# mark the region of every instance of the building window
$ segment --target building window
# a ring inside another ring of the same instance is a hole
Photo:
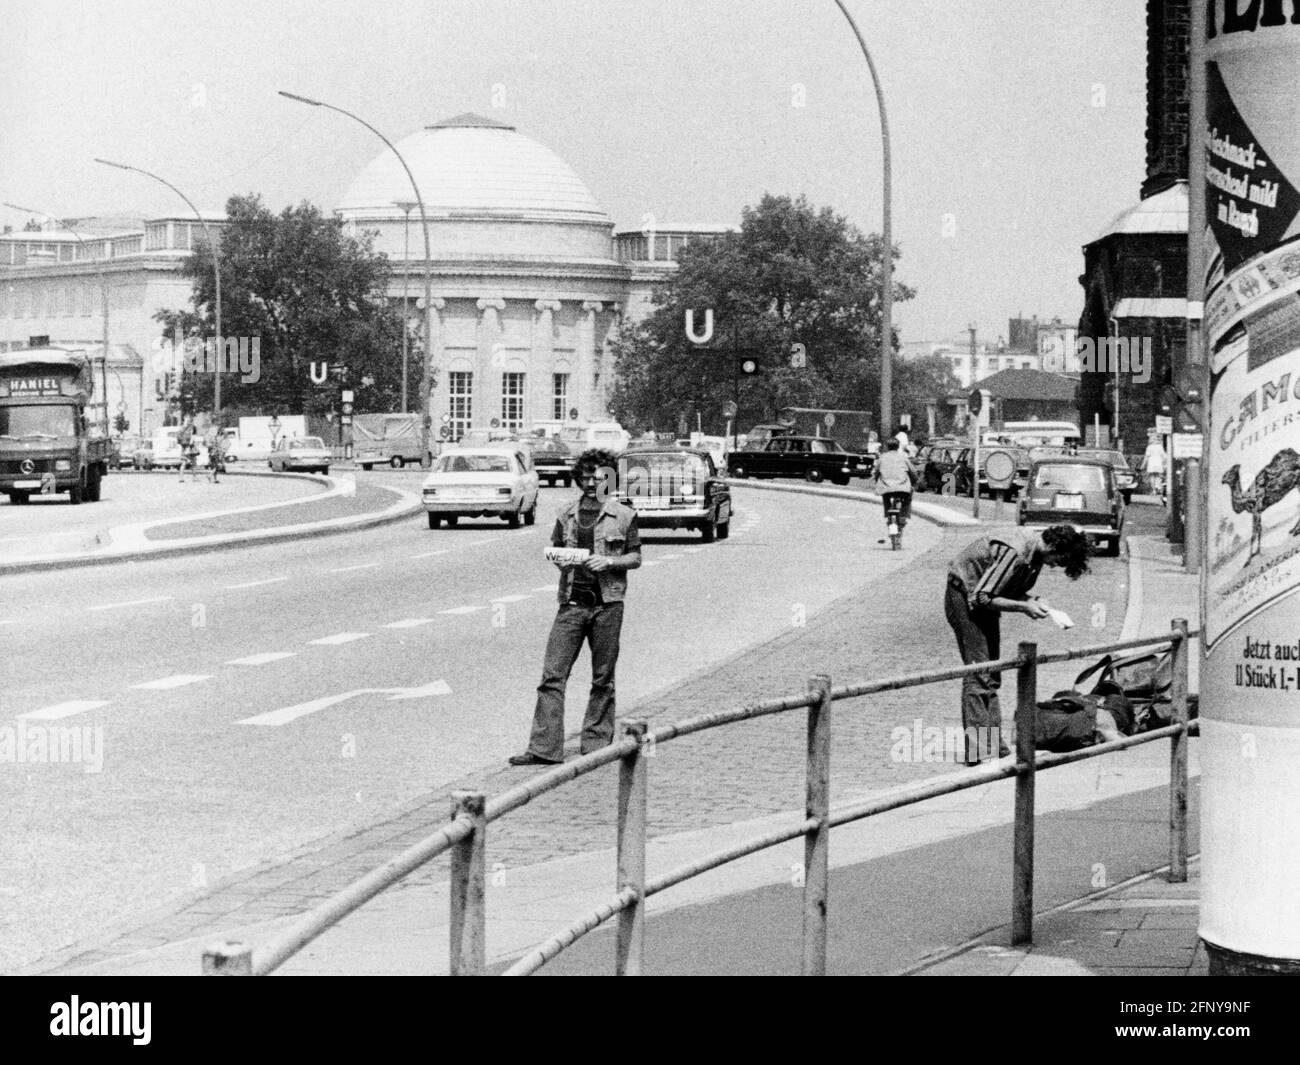
[[[449,378],[450,416],[450,435],[452,440],[459,440],[471,426],[472,418],[472,372],[450,372]]]
[[[503,428],[512,429],[519,429],[524,427],[524,398],[525,374],[520,372],[506,372],[502,377],[501,423]]]
[[[568,399],[569,379],[570,375],[566,373],[553,373],[553,402],[552,419],[562,421],[566,420],[569,404]]]

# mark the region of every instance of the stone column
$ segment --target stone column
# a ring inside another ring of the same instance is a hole
[[[441,441],[440,432],[442,415],[449,410],[449,377],[446,365],[444,346],[443,312],[446,305],[445,299],[438,297],[431,298],[431,313],[425,314],[425,300],[421,297],[415,303],[421,313],[420,333],[422,350],[421,357],[429,356],[435,380],[429,396],[422,397],[423,407],[417,402],[416,411],[428,410],[432,418],[431,437],[431,447]],[[428,327],[432,329],[432,336],[423,335]],[[422,381],[422,373],[412,375]],[[412,368],[418,370],[418,366],[413,361]],[[403,328],[407,325],[404,313]],[[416,391],[418,396],[419,386],[417,382]]]
[[[584,301],[581,306],[582,313],[578,320],[576,341],[574,378],[571,391],[574,397],[574,404],[579,410],[579,423],[589,423],[600,420],[596,397],[593,391],[593,378],[598,362],[599,353],[596,342],[595,329],[595,317],[604,305],[598,301]]]
[[[534,303],[535,313],[533,324],[531,356],[529,366],[530,379],[527,383],[529,394],[529,424],[552,418],[552,406],[554,362],[554,314],[560,311],[562,303],[558,300],[539,299]]]
[[[501,298],[484,298],[478,300],[476,305],[480,313],[477,336],[477,356],[474,387],[473,427],[488,427],[492,418],[500,417],[501,397],[501,360],[497,359],[494,366],[493,348],[501,339],[501,314],[505,309],[505,300]]]
[[[601,384],[597,400],[600,410],[600,415],[603,420],[609,420],[608,400],[613,387],[614,361],[610,352],[610,346],[617,334],[621,321],[621,305],[616,302],[608,305],[607,309],[610,314],[603,336],[598,354],[598,365],[601,378]]]

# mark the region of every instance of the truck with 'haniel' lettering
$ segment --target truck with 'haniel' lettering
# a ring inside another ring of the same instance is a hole
[[[72,504],[99,501],[102,481],[108,470],[112,447],[102,406],[92,405],[93,373],[89,359],[80,351],[57,347],[40,347],[0,353],[0,490],[15,504],[26,504],[32,494],[67,493]]]

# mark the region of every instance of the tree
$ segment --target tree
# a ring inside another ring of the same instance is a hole
[[[905,361],[899,360],[894,363],[893,394],[895,415],[910,413],[913,427],[918,429],[927,425],[926,401],[936,403],[936,431],[943,434],[953,428],[952,409],[945,403],[945,396],[960,388],[960,381],[953,372],[950,360],[940,355],[930,355]]]
[[[354,390],[357,412],[398,410],[401,391],[401,314],[386,298],[390,271],[386,256],[373,251],[374,234],[349,235],[340,220],[328,218],[316,207],[305,202],[274,215],[256,195],[232,197],[227,204],[227,220],[218,237],[222,284],[222,330],[226,338],[243,338],[249,362],[256,339],[260,379],[245,383],[239,371],[222,373],[222,406],[278,413],[320,413],[332,407],[341,384]],[[215,275],[210,250],[202,241],[184,269],[193,280],[193,309],[159,311],[154,318],[163,324],[168,342],[214,336]],[[181,390],[193,392],[200,410],[213,407],[213,373],[186,371]],[[331,374],[322,385],[311,381],[311,363],[329,363]]]
[[[640,324],[625,326],[614,342],[617,376],[610,407],[619,420],[633,427],[674,428],[684,413],[694,425],[696,411],[711,425],[722,425],[724,405],[735,393],[733,348],[755,354],[763,372],[740,383],[740,421],[770,420],[785,405],[878,410],[880,381],[879,350],[883,241],[878,235],[866,236],[829,208],[815,209],[805,199],[768,195],[757,206],[744,209],[740,231],[711,242],[693,241],[681,250],[678,271],[654,294],[654,313]],[[710,344],[697,346],[685,334],[686,311],[693,311],[696,335],[703,333],[705,310],[713,310],[714,334]],[[895,281],[894,300],[899,303],[915,295],[910,287]]]

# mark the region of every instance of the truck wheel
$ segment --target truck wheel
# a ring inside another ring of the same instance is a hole
[[[820,469],[812,468],[806,469],[805,478],[809,483],[821,483],[824,479],[824,474]]]
[[[81,505],[85,496],[85,486],[80,482],[69,490],[69,499],[71,505]]]
[[[88,481],[85,499],[89,502],[99,502],[101,497],[102,482],[103,474],[100,467],[92,467],[88,475]]]
[[[390,466],[394,469],[400,469],[404,467],[405,463],[404,459],[400,456],[396,455],[390,459]]]

